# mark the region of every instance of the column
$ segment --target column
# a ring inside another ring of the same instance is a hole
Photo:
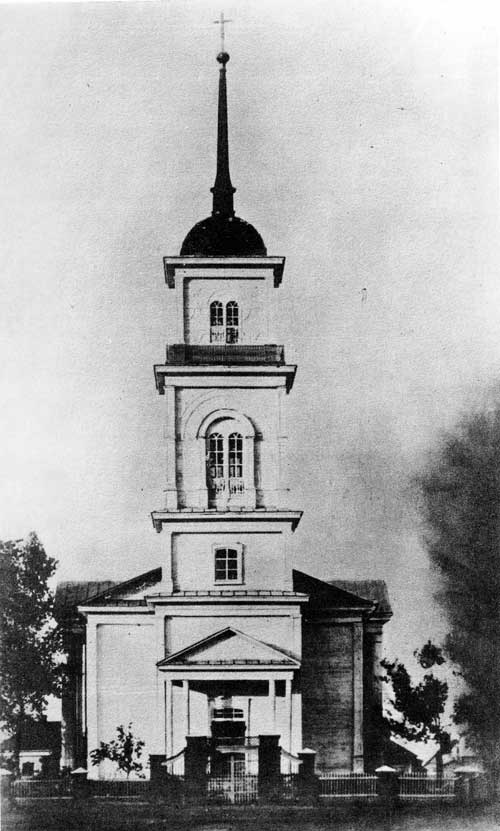
[[[175,405],[175,387],[166,385],[165,390],[166,420],[165,434],[166,448],[166,475],[165,498],[165,506],[167,510],[176,510],[178,505],[177,489],[176,484],[176,447],[175,426],[176,422]]]
[[[291,679],[286,679],[285,684],[285,698],[287,706],[287,722],[288,734],[286,746],[289,752],[292,753],[293,719],[292,696],[292,683]]]
[[[87,689],[86,693],[87,699],[87,754],[98,746],[97,701],[97,672],[98,668],[97,643],[97,626],[89,620],[87,626]],[[89,772],[89,778],[97,779],[99,774],[99,768],[87,762],[87,769]]]
[[[271,711],[272,721],[271,725],[273,733],[276,733],[276,682],[273,678],[269,682],[269,696]]]
[[[185,726],[184,735],[187,737],[190,733],[190,702],[189,697],[190,693],[188,680],[182,680],[183,699],[184,721]]]
[[[173,707],[172,684],[172,680],[168,679],[165,682],[165,738],[166,756],[168,757],[174,754],[173,747]]]
[[[364,768],[363,739],[363,626],[362,622],[353,623],[353,739],[353,772],[363,772]]]

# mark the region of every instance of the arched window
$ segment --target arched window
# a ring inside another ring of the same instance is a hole
[[[224,308],[222,302],[218,301],[212,301],[210,305],[210,343],[217,343],[234,344],[239,342],[239,308],[237,301],[229,301]]]
[[[224,441],[222,435],[218,433],[214,433],[209,436],[208,443],[208,473],[209,487],[217,493],[225,490],[224,461]]]
[[[223,428],[209,434],[207,438],[207,486],[212,500],[222,496],[230,497],[244,493],[243,436],[237,432],[228,433],[232,422],[222,422]]]
[[[219,301],[213,301],[210,305],[210,342],[215,343],[225,343],[224,314],[223,304]]]
[[[239,339],[239,310],[237,302],[233,301],[229,301],[226,305],[226,343],[231,344],[237,343]]]
[[[232,433],[229,437],[228,441],[229,463],[229,479],[230,493],[238,493],[244,491],[243,482],[243,437],[238,433]]]

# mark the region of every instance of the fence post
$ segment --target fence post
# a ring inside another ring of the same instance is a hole
[[[377,785],[377,792],[379,799],[390,814],[397,803],[399,795],[399,774],[395,769],[386,765],[384,765],[374,770],[378,778]]]
[[[258,763],[258,779],[259,799],[265,801],[269,801],[277,799],[279,794],[281,752],[279,744],[280,735],[259,735]]]
[[[473,780],[476,774],[470,770],[464,767],[465,768],[457,768],[455,771],[456,780],[455,781],[455,791],[457,799],[461,805],[465,805],[471,803],[473,800]]]
[[[10,806],[12,802],[12,781],[13,773],[7,769],[1,768],[0,769],[1,802],[4,807]]]
[[[208,740],[206,736],[186,736],[185,765],[185,773],[186,795],[188,801],[194,804],[202,804],[206,801],[207,789]]]
[[[307,803],[317,802],[319,796],[319,781],[315,774],[315,765],[316,751],[312,750],[308,748],[304,748],[298,755],[300,762],[298,774],[298,790],[300,802]]]
[[[161,766],[166,758],[166,754],[149,754],[150,774],[150,790],[158,793],[166,788],[167,775],[166,768]]]
[[[87,776],[88,772],[85,768],[81,767],[71,771],[72,781],[72,794],[74,799],[83,799],[89,797],[89,785]]]

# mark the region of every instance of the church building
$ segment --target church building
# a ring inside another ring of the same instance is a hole
[[[164,539],[163,558],[156,568],[121,582],[60,583],[56,598],[56,614],[65,634],[70,680],[62,701],[62,766],[87,766],[91,778],[110,776],[110,768],[92,766],[88,754],[102,742],[113,739],[118,725],[132,723],[133,734],[145,742],[145,753],[169,758],[181,752],[188,736],[207,736],[213,749],[229,745],[244,767],[260,734],[278,735],[283,753],[295,755],[305,747],[315,750],[319,770],[370,771],[380,762],[381,691],[378,676],[383,624],[392,616],[384,581],[321,580],[292,568],[291,537],[301,520],[301,511],[290,505],[285,481],[287,396],[291,394],[297,367],[286,362],[284,346],[276,344],[274,317],[286,258],[269,254],[258,230],[235,215],[229,167],[226,74],[229,55],[223,50],[218,54],[219,76],[217,163],[212,215],[193,226],[185,238],[179,255],[164,257],[165,286],[175,310],[176,330],[162,363],[155,366],[156,386],[164,412],[165,499],[161,508],[152,512],[153,527]]]

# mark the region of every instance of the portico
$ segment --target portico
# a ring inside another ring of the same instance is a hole
[[[280,734],[283,745],[288,752],[296,752],[301,747],[301,722],[300,699],[293,691],[294,674],[301,665],[298,660],[231,627],[227,627],[198,643],[162,660],[157,666],[164,685],[165,717],[165,745],[167,756],[173,755],[184,747],[186,735],[205,735],[216,744],[244,745],[247,739],[260,733]]]

